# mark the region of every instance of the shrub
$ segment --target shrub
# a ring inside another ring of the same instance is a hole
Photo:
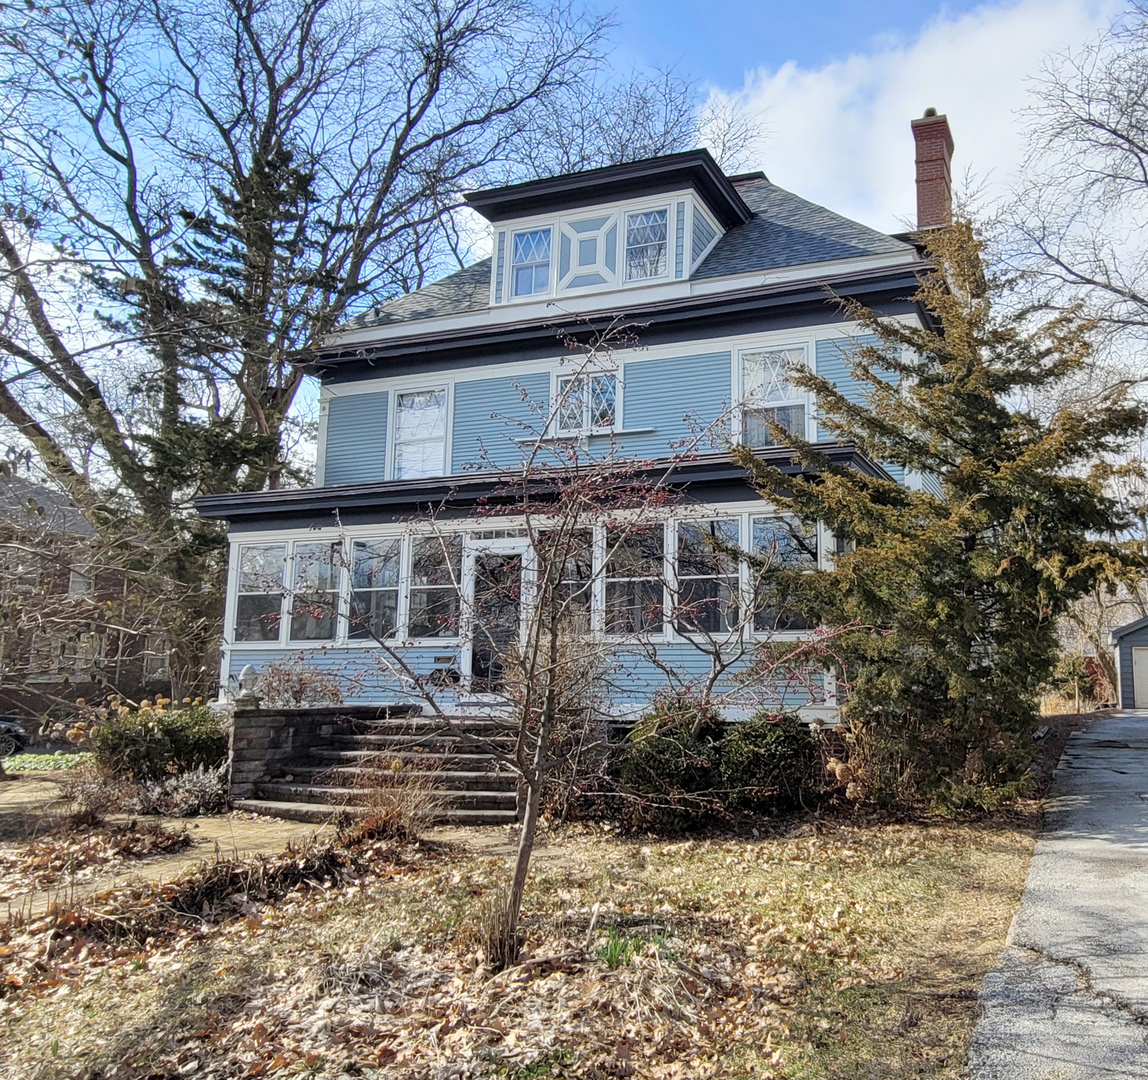
[[[107,814],[130,808],[135,796],[135,788],[131,781],[123,777],[118,777],[94,764],[83,764],[72,770],[61,780],[61,794],[72,804],[67,820],[74,825],[93,826],[99,824]]]
[[[730,725],[721,745],[721,775],[726,804],[734,809],[759,810],[768,807],[792,806],[800,802],[812,780],[818,745],[807,725],[793,714],[772,714],[763,712],[742,723]]]
[[[379,754],[360,761],[351,783],[355,791],[351,803],[362,810],[344,830],[344,839],[349,842],[359,839],[385,839],[414,841],[439,818],[445,800],[435,775],[406,768],[401,761],[385,754]],[[337,771],[318,778],[343,783]]]
[[[229,789],[226,763],[215,768],[200,766],[157,780],[141,782],[138,786],[133,808],[140,813],[182,817],[221,812],[229,806]]]
[[[344,695],[338,680],[323,670],[302,661],[272,663],[264,668],[259,677],[257,691],[266,707],[301,707],[307,705],[339,705],[344,703]]]
[[[137,711],[121,707],[112,712],[95,727],[91,737],[98,766],[120,776],[130,776],[138,782],[155,781],[179,772],[202,768],[215,769],[227,755],[227,738],[220,715],[207,706],[192,706],[176,710],[165,709],[162,699],[155,705],[146,704]]]
[[[715,790],[720,776],[720,748],[725,723],[716,710],[682,695],[660,701],[632,730],[621,764],[620,781],[628,798],[624,815],[627,825],[637,828],[651,827],[671,831],[681,829],[720,809]]]

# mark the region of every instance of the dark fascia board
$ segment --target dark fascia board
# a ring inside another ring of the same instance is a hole
[[[599,168],[470,193],[466,197],[467,204],[491,222],[613,201],[644,194],[653,194],[688,187],[696,189],[725,228],[749,222],[753,214],[733,185],[706,150],[693,150],[650,159]]]
[[[1117,642],[1124,637],[1132,633],[1148,627],[1148,617],[1143,617],[1130,623],[1110,631],[1110,636],[1113,642]]]
[[[392,511],[444,505],[459,507],[495,502],[512,502],[517,498],[512,485],[521,482],[521,474],[490,473],[409,481],[392,481],[324,487],[198,496],[193,503],[201,517],[231,521],[308,513],[378,509]],[[726,453],[706,453],[676,463],[669,461],[644,463],[637,471],[650,477],[666,473],[668,482],[675,487],[749,478],[747,472]],[[834,466],[853,468],[875,478],[893,481],[884,468],[863,455],[852,442],[825,442],[814,447]],[[755,451],[756,457],[793,475],[805,471],[791,448],[774,447]]]
[[[582,315],[559,316],[545,323],[535,319],[481,328],[454,329],[374,343],[365,343],[302,353],[291,357],[292,362],[308,374],[321,376],[325,371],[346,365],[428,357],[480,347],[509,346],[552,341],[559,330],[574,337],[599,331],[621,319],[645,327],[662,327],[732,314],[826,303],[833,294],[860,298],[875,293],[895,293],[906,289],[905,300],[918,288],[920,273],[932,264],[922,263],[873,271],[854,272],[800,283],[781,283]]]

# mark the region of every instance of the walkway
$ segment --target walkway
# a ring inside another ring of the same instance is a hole
[[[1037,844],[1023,896],[998,967],[986,977],[981,997],[984,1013],[972,1039],[967,1076],[972,1080],[1148,1080],[1148,711],[1115,714],[1072,734],[1052,782],[1044,832]]]

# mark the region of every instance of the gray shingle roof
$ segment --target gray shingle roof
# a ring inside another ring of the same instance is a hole
[[[489,304],[491,258],[486,258],[447,276],[437,282],[385,303],[379,308],[363,313],[345,325],[344,329],[386,326],[425,319],[485,310]]]
[[[18,527],[27,526],[75,536],[92,536],[96,532],[77,506],[64,494],[19,476],[0,476],[0,522]]]
[[[768,271],[791,266],[912,250],[911,245],[849,219],[799,197],[761,178],[736,183],[737,190],[755,215],[748,223],[729,229],[691,277],[695,279]],[[415,292],[395,299],[350,321],[343,329],[391,326],[425,319],[484,311],[488,308],[491,261],[488,257]]]
[[[761,178],[737,184],[737,189],[756,216],[747,223],[727,231],[693,274],[694,279],[770,270],[804,264],[913,250],[911,245],[837,214],[819,205],[803,199]]]

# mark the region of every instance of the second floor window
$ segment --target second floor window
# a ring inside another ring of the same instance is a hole
[[[393,479],[412,479],[443,475],[445,470],[446,418],[446,390],[442,388],[401,393],[396,396]]]
[[[551,230],[548,228],[515,234],[513,239],[512,266],[513,296],[527,296],[547,292],[549,288],[549,273],[551,246]]]
[[[607,431],[616,426],[617,382],[615,375],[602,373],[584,373],[576,375],[560,376],[557,383],[558,391],[557,426],[561,434],[584,434]]]
[[[626,240],[625,261],[627,281],[663,277],[667,272],[668,210],[662,209],[628,214],[626,222]]]
[[[804,364],[804,349],[800,348],[750,350],[741,353],[743,389],[742,442],[754,448],[776,445],[775,425],[801,439],[806,437],[807,393],[792,383],[791,374],[794,369]]]

